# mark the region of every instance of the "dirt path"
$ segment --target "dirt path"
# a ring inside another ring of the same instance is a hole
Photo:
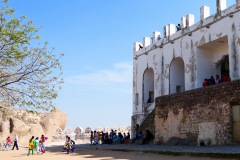
[[[27,156],[27,149],[25,148],[21,148],[20,150],[8,151],[0,151],[0,160],[31,160],[91,160],[143,160],[180,160],[178,159],[187,160],[214,160],[214,158],[197,157],[179,156],[171,156],[156,154],[147,153],[139,152],[129,152],[111,151],[92,149],[84,149],[78,148],[76,149],[76,153],[67,155],[66,153],[62,152],[61,153],[61,148],[57,147],[51,147],[53,148],[48,148],[48,150],[45,154],[41,155],[36,155],[38,154]],[[215,159],[218,160],[222,160],[220,159]]]

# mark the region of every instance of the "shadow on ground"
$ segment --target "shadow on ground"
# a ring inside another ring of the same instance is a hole
[[[85,148],[77,147],[75,151],[75,153],[71,153],[67,156],[78,156],[84,159],[88,159],[105,160],[147,160],[145,159],[152,160],[177,160],[181,159],[188,160],[212,160],[217,158],[212,157],[208,158],[200,155],[191,156],[187,155],[170,155],[172,154],[167,155],[155,153],[148,153],[137,151],[117,150],[106,150],[100,149],[96,146],[97,147],[93,146],[92,148]],[[54,147],[48,147],[46,151],[51,152],[57,155],[67,155],[66,152],[62,152],[62,147],[56,146]],[[218,160],[222,159],[218,157]]]

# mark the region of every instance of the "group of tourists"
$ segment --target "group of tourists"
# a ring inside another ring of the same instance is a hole
[[[223,82],[227,82],[231,81],[231,78],[228,76],[224,74],[223,74],[221,79],[218,74],[217,76],[216,74],[216,76],[215,80],[213,76],[212,75],[210,79],[205,79],[202,84],[203,86],[204,87],[212,85],[219,84]]]
[[[37,154],[41,152],[42,154],[45,153],[46,149],[45,148],[45,143],[48,138],[43,135],[42,135],[40,139],[39,138],[39,137],[34,138],[34,137],[33,135],[29,141],[28,154],[29,157],[31,151],[32,155],[34,154],[34,149],[37,153]]]
[[[112,144],[113,142],[122,143],[127,143],[127,142],[130,138],[130,134],[128,131],[126,135],[125,131],[123,134],[120,132],[117,133],[117,130],[111,130],[111,132],[110,133],[106,132],[105,134],[102,130],[101,132],[91,131],[90,139],[90,143],[91,145],[102,144]]]
[[[134,139],[133,137],[132,143],[135,143],[136,140],[142,140],[142,144],[148,144],[150,140],[154,139],[154,135],[149,131],[151,130],[146,130],[146,133],[144,137],[143,136],[142,131],[140,131],[136,133],[136,137]]]
[[[11,146],[11,143],[14,142],[14,144],[12,148],[13,151],[16,146],[17,151],[18,149],[19,151],[18,142],[18,137],[16,134],[14,138],[13,141],[12,141],[10,137],[7,137],[5,146],[6,150],[9,150]]]
[[[45,143],[48,138],[43,135],[40,138],[38,137],[35,138],[33,135],[29,141],[28,148],[28,154],[27,154],[29,157],[30,153],[31,152],[33,156],[35,150],[38,153],[45,153],[46,149],[45,148]],[[13,147],[12,148],[13,151],[15,148],[15,146],[17,150],[19,150],[18,141],[18,137],[16,134],[13,140],[13,142],[10,137],[11,136],[7,137],[5,146],[6,150],[9,150],[11,146],[12,143],[14,143]]]
[[[67,151],[67,154],[71,153],[70,152],[70,150],[73,154],[74,153],[75,147],[75,141],[73,141],[70,137],[66,135],[66,139],[65,144],[63,148],[63,152]]]

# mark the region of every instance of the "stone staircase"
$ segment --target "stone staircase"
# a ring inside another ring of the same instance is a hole
[[[155,109],[153,109],[149,115],[148,113],[148,117],[147,115],[144,121],[143,121],[138,130],[141,131],[142,131],[143,137],[145,137],[146,131],[147,130],[149,130],[154,136],[155,138],[155,124],[154,126],[155,122]],[[138,139],[140,140],[135,140],[135,142],[133,143],[139,144],[137,143],[142,143],[142,139]],[[150,140],[149,143],[149,144],[153,144],[154,142],[154,140]]]

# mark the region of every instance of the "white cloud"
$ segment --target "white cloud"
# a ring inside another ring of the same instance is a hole
[[[72,76],[65,78],[65,84],[69,85],[73,85],[77,86],[86,87],[93,89],[101,89],[105,88],[106,90],[112,88],[110,87],[114,87],[114,90],[121,92],[131,92],[132,76],[132,64],[128,62],[120,62],[122,63],[118,63],[114,64],[112,69],[102,70],[98,70],[94,72],[81,74]]]

